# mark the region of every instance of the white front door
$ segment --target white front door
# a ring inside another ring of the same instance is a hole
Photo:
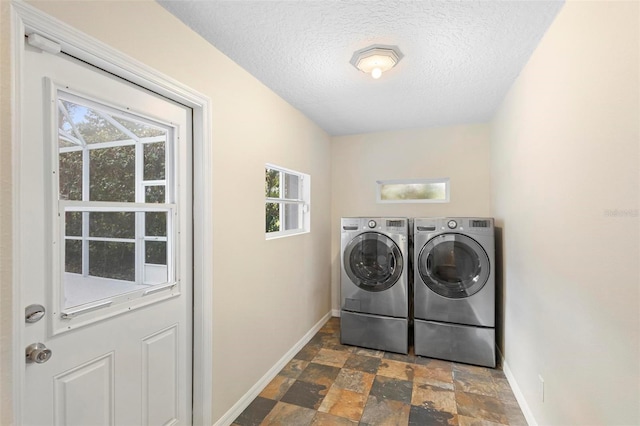
[[[22,407],[24,425],[142,425],[191,424],[192,407],[192,237],[191,110],[84,63],[62,53],[54,55],[26,45],[23,82],[24,96],[20,113],[24,137],[19,148],[17,225],[20,298],[30,309],[23,325],[21,338],[25,348]]]

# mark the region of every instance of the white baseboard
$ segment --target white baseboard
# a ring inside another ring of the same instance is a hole
[[[218,421],[214,423],[214,426],[229,426],[249,405],[282,369],[311,339],[334,314],[335,310],[333,310],[324,315],[291,349],[255,384],[251,388],[247,393],[240,398]]]
[[[503,371],[510,385],[518,403],[529,426],[538,426],[538,424],[514,376],[510,369],[508,364],[504,357],[499,348],[497,348],[500,359],[501,357]]]
[[[340,317],[340,310],[338,309],[333,309],[331,313],[333,317]]]

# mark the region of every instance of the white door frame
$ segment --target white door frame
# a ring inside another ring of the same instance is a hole
[[[35,32],[61,45],[64,51],[92,65],[96,66],[193,109],[193,188],[194,192],[193,243],[194,278],[193,289],[193,424],[212,425],[212,285],[213,280],[212,255],[212,209],[211,134],[210,99],[186,86],[127,56],[99,41],[21,1],[13,0],[11,7],[13,61],[12,138],[13,181],[14,189],[19,183],[19,174],[17,168],[20,163],[22,134],[20,113],[23,93],[22,77],[24,62],[25,34]],[[20,424],[22,417],[22,402],[25,386],[23,373],[25,353],[21,335],[24,324],[24,313],[25,301],[21,299],[19,270],[20,236],[18,232],[20,219],[17,191],[13,191],[12,207],[13,233],[13,304],[13,374],[12,393],[14,398],[13,411],[14,424]]]

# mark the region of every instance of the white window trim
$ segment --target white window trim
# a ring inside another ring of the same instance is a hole
[[[272,232],[265,232],[265,240],[275,239],[297,235],[305,234],[310,232],[310,218],[311,214],[310,197],[310,184],[311,178],[308,174],[269,163],[265,163],[265,168],[282,172],[293,175],[298,176],[300,180],[300,198],[296,199],[277,198],[271,197],[265,197],[265,203],[298,204],[302,206],[301,213],[301,228],[290,230],[284,230]],[[283,209],[280,209],[280,222],[284,223],[284,216]]]
[[[450,203],[450,178],[430,178],[428,179],[403,179],[381,180],[376,181],[376,195],[377,203],[388,204],[406,203],[410,204],[417,203]],[[392,184],[428,184],[431,183],[445,183],[445,199],[417,199],[395,200],[382,200],[381,189],[383,185]]]

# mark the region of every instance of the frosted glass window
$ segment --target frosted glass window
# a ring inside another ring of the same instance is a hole
[[[436,203],[449,202],[449,178],[442,178],[440,179],[426,179],[404,180],[377,181],[377,201],[380,203]]]

